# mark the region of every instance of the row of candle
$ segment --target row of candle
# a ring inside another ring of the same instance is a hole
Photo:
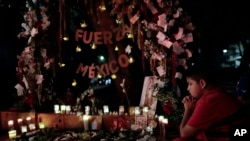
[[[149,111],[149,107],[146,106],[142,108],[138,106],[134,106],[136,107],[130,107],[129,110],[129,114],[132,115],[139,115],[144,114],[142,115],[147,115]],[[71,111],[71,106],[69,105],[54,105],[54,111],[56,114],[63,113],[70,113]],[[102,114],[106,115],[110,114],[109,107],[108,105],[104,105],[103,108],[103,112],[102,110],[98,110],[98,114],[102,115]],[[119,108],[118,114],[120,115],[124,115],[125,113],[125,109],[123,105],[120,105]],[[84,111],[86,115],[90,115],[91,111],[90,113],[90,106],[85,106],[84,109]]]
[[[18,118],[17,121],[18,125],[20,129],[21,134],[23,134],[29,131],[37,130],[36,129],[36,124],[33,122],[32,121],[31,117],[27,117],[26,120],[26,124],[24,124],[24,122],[22,118]],[[9,139],[15,139],[17,136],[17,131],[14,127],[14,120],[9,120],[8,123],[9,130],[8,135],[9,135]],[[39,129],[41,129],[45,128],[45,126],[43,122],[39,122]]]
[[[70,113],[71,111],[71,106],[69,105],[54,105],[54,111],[56,114],[63,113]]]
[[[160,124],[168,124],[168,118],[167,118],[162,115],[160,115],[159,117],[158,115],[158,120]]]

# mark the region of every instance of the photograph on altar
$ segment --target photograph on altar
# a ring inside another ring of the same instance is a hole
[[[139,115],[141,116],[135,116],[135,123],[134,123],[138,130],[139,129],[145,129],[147,126],[147,120],[148,120],[147,116],[143,115]]]
[[[141,96],[140,105],[141,107],[145,107],[145,106],[149,107],[148,115],[150,116],[154,116],[154,115],[156,111],[157,102],[157,98],[155,97],[158,92],[158,91],[155,86],[158,85],[158,87],[162,86],[163,88],[164,82],[160,81],[156,76],[147,76],[144,78],[144,82]]]

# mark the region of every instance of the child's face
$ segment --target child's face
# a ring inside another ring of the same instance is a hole
[[[196,98],[198,98],[202,96],[204,86],[203,85],[200,81],[198,82],[195,80],[189,77],[187,77],[187,81],[188,85],[187,89],[192,96]]]

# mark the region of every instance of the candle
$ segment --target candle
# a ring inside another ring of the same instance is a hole
[[[122,105],[120,106],[119,107],[119,115],[124,115],[124,112],[125,110],[123,105]]]
[[[59,105],[54,105],[54,112],[57,113],[55,114],[60,113]]]
[[[109,109],[108,105],[104,105],[103,108],[104,115],[107,115],[109,113]]]
[[[129,106],[129,115],[134,115],[135,113],[135,107],[131,106],[130,108]]]
[[[89,115],[90,113],[90,106],[85,106],[85,115]]]
[[[26,133],[28,130],[26,125],[22,125],[21,128],[21,133]]]
[[[65,113],[66,111],[66,106],[65,105],[61,105],[60,107],[61,109],[61,113]]]
[[[28,125],[29,127],[30,132],[31,130],[35,130],[36,128],[35,124],[33,123],[31,123]]]
[[[27,123],[30,123],[31,119],[31,117],[27,117],[26,119]]]
[[[85,129],[85,131],[89,130],[89,116],[87,115],[83,115],[84,131]]]
[[[163,124],[168,124],[168,119],[167,118],[163,118],[162,121]]]
[[[148,110],[149,110],[147,106],[146,106],[144,107],[143,108],[143,115],[148,115]]]
[[[39,122],[39,129],[44,129],[45,128],[45,124],[43,122]]]
[[[23,119],[22,118],[18,118],[17,121],[19,126],[22,125]]]
[[[135,111],[135,115],[140,115],[140,108],[141,107],[137,106],[136,105],[135,109],[134,113]]]
[[[165,117],[161,115],[158,117],[158,121],[161,123],[164,118]]]
[[[9,138],[10,140],[11,138],[11,140],[16,138],[17,134],[16,130],[11,130],[8,132]]]
[[[71,107],[72,106],[68,105],[66,107],[66,113],[70,113],[71,111]]]
[[[8,125],[10,129],[13,128],[14,122],[13,120],[9,120],[8,123]]]

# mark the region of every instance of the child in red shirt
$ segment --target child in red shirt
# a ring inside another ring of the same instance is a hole
[[[193,141],[197,140],[206,141],[229,141],[231,136],[230,129],[231,127],[236,125],[245,124],[245,119],[242,115],[241,109],[241,105],[237,99],[228,94],[222,89],[218,86],[214,78],[216,77],[214,72],[209,68],[197,68],[190,68],[186,71],[186,75],[188,86],[188,90],[191,96],[186,96],[182,101],[185,111],[180,126],[180,138],[174,140],[177,141]]]

